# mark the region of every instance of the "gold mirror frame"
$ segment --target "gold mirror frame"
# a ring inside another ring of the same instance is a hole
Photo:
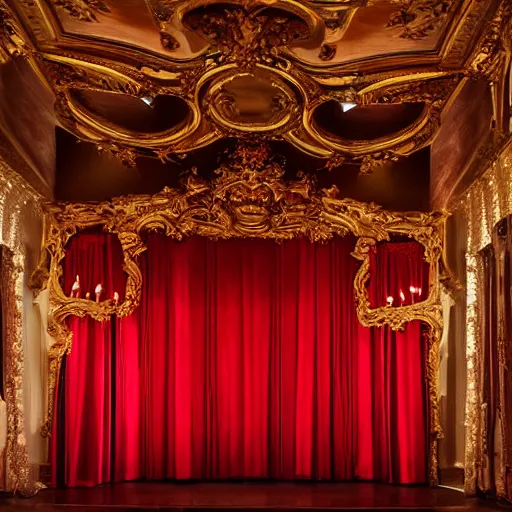
[[[432,485],[438,484],[437,442],[441,434],[437,377],[439,362],[438,347],[442,329],[442,315],[440,299],[440,271],[444,268],[443,247],[446,212],[420,213],[389,212],[375,205],[337,197],[337,188],[317,190],[312,180],[306,176],[293,181],[284,181],[284,168],[272,160],[268,146],[240,144],[235,152],[215,172],[216,177],[209,181],[200,178],[193,169],[180,190],[167,188],[154,195],[137,195],[122,197],[99,203],[60,203],[47,205],[45,215],[45,235],[42,261],[32,277],[32,287],[41,288],[46,282],[50,291],[51,311],[48,323],[48,332],[56,341],[49,351],[49,380],[47,416],[41,434],[49,436],[52,424],[55,390],[63,356],[71,351],[72,334],[67,325],[67,318],[73,315],[104,321],[112,316],[123,317],[131,314],[140,303],[142,284],[139,255],[147,249],[141,237],[144,232],[161,231],[178,240],[194,235],[204,236],[216,240],[238,237],[271,239],[280,241],[304,236],[315,242],[325,242],[336,236],[355,235],[358,239],[352,255],[362,262],[353,282],[358,319],[366,328],[387,326],[400,331],[408,321],[419,320],[430,326],[428,339],[427,376],[429,387],[429,480]],[[104,231],[118,236],[123,251],[124,267],[127,277],[124,302],[117,304],[111,299],[100,302],[66,296],[61,285],[66,244],[79,230],[100,226]],[[370,277],[370,249],[381,241],[390,240],[393,235],[406,236],[419,242],[424,248],[424,256],[430,267],[429,296],[422,302],[398,308],[386,306],[371,309],[367,286]],[[249,190],[253,199],[250,206],[257,208],[261,215],[244,216],[243,205],[232,199],[232,192],[238,197]]]

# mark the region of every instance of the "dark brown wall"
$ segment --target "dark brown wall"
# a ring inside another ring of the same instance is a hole
[[[19,57],[0,66],[0,136],[4,157],[12,167],[21,173],[38,190],[48,195],[52,195],[54,184],[55,160],[55,131],[54,98],[52,93],[44,86],[27,61]],[[18,161],[23,159],[23,165]]]
[[[365,202],[373,202],[387,209],[402,211],[429,211],[430,163],[430,150],[426,148],[396,163],[386,164],[369,175],[360,175],[358,167],[346,165],[329,173],[324,171],[320,175],[320,184],[327,186],[331,183],[336,184],[340,191],[341,196]]]
[[[489,133],[493,113],[491,95],[489,86],[485,80],[469,80],[465,85],[455,100],[443,113],[441,120],[441,127],[431,147],[432,168],[431,173],[431,203],[434,208],[440,208],[447,205],[459,181],[463,179],[462,175]]]
[[[159,160],[150,158],[138,159],[136,168],[124,167],[116,157],[100,153],[93,144],[80,142],[72,135],[61,129],[57,129],[57,176],[56,199],[68,201],[98,201],[121,195],[159,192],[165,186],[177,186],[182,173],[196,165],[201,173],[206,176],[218,167],[218,156],[224,150],[233,146],[233,141],[221,141],[197,152],[178,162],[162,164]],[[342,196],[368,202],[372,201],[388,209],[407,210],[429,210],[429,150],[425,149],[400,162],[386,165],[369,175],[359,175],[358,166],[345,166],[331,171],[317,170],[323,163],[316,159],[304,155],[286,143],[273,143],[274,154],[285,157],[287,177],[292,178],[298,170],[315,173],[318,177],[320,187],[329,187],[333,184],[337,185]]]
[[[159,191],[165,186],[171,186],[176,183],[180,168],[172,164],[163,165],[157,159],[149,159],[139,160],[137,168],[124,166],[116,157],[98,151],[95,145],[78,141],[74,136],[59,128],[57,134],[56,199],[67,201],[98,201],[105,200],[118,195],[152,193]]]

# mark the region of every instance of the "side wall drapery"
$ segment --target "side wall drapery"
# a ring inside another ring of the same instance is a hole
[[[420,322],[411,322],[403,332],[395,333],[388,328],[366,329],[357,322],[353,294],[353,279],[359,263],[351,255],[355,241],[349,237],[321,245],[302,239],[277,244],[273,241],[233,239],[216,243],[200,237],[178,242],[160,235],[148,236],[148,250],[141,259],[144,281],[141,305],[131,317],[99,324],[90,319],[71,319],[74,336],[73,349],[66,361],[59,386],[52,450],[53,483],[72,486],[144,478],[154,479],[257,478],[330,480],[376,480],[395,483],[421,483],[426,481],[427,453],[426,427],[425,358]],[[83,294],[103,282],[107,296],[123,289],[120,249],[108,235],[82,234],[71,241],[66,259],[64,289],[68,292],[79,273]],[[421,246],[415,243],[380,245],[374,259],[370,296],[376,304],[410,286],[422,287],[427,281]]]
[[[480,368],[482,385],[481,396],[483,405],[481,420],[483,429],[482,456],[483,463],[478,474],[481,491],[490,494],[496,494],[500,497],[511,497],[512,477],[510,470],[511,457],[509,447],[512,431],[512,401],[510,364],[512,319],[512,217],[506,217],[493,230],[492,242],[479,252],[483,285],[479,291],[482,308],[480,312],[480,339],[482,343],[481,362]]]

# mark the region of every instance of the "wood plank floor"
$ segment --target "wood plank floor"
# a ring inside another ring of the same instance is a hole
[[[44,490],[34,497],[27,499],[5,499],[0,501],[0,510],[33,510],[37,512],[64,511],[76,511],[105,512],[111,509],[117,512],[143,510],[209,512],[248,510],[252,512],[287,511],[314,511],[318,512],[378,510],[382,512],[394,510],[451,511],[474,510],[497,510],[492,505],[482,501],[466,499],[461,492],[452,489],[382,485],[367,483],[193,483],[187,484],[138,482],[95,487],[90,489]]]

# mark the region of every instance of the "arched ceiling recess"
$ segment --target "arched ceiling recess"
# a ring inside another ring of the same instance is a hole
[[[397,160],[429,145],[436,133],[442,110],[456,95],[466,80],[484,75],[495,81],[506,66],[502,51],[509,33],[510,2],[493,0],[208,0],[18,0],[10,5],[1,0],[4,20],[3,55],[24,53],[55,93],[57,115],[62,126],[82,140],[88,140],[132,165],[139,155],[152,155],[164,160],[189,152],[226,137],[247,138],[260,137],[287,141],[302,151],[325,161],[330,168],[344,162],[361,164],[361,172],[369,172],[384,161]],[[499,105],[499,87],[494,101]]]

